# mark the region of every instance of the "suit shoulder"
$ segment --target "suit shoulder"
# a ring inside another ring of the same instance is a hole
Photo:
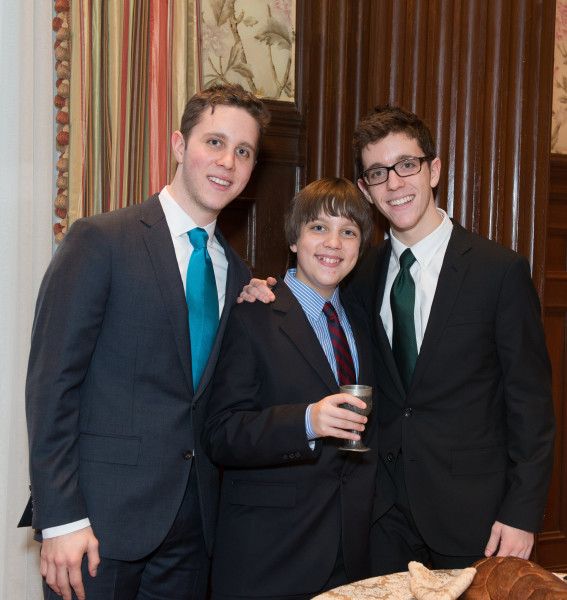
[[[497,242],[475,233],[466,230],[459,225],[454,228],[454,234],[450,243],[456,248],[465,251],[469,248],[474,251],[474,257],[478,260],[482,260],[486,265],[493,264],[509,265],[514,262],[528,262],[528,259],[522,254]]]
[[[75,233],[80,231],[82,234],[98,230],[104,231],[128,227],[135,223],[137,223],[148,214],[154,214],[159,218],[166,218],[156,195],[145,202],[78,219],[71,225],[68,234]]]

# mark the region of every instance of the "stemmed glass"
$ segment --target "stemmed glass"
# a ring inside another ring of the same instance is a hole
[[[366,408],[362,409],[347,403],[341,404],[340,407],[365,416],[369,415],[372,409],[372,387],[365,385],[342,385],[340,388],[340,392],[352,395],[360,399],[366,403]],[[338,449],[347,451],[364,452],[371,450],[361,440],[344,440],[343,445]],[[360,433],[353,430],[352,433]]]

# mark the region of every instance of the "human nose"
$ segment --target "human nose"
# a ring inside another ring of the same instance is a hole
[[[340,248],[342,241],[341,243],[340,231],[330,230],[327,235],[325,241],[325,245],[330,248]]]
[[[391,168],[388,173],[387,184],[388,189],[395,190],[405,185],[404,179],[398,175],[394,168]]]
[[[234,151],[229,148],[224,148],[223,150],[217,158],[217,164],[227,169],[232,169],[234,165]]]

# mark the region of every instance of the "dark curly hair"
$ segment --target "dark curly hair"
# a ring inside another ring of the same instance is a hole
[[[365,170],[361,158],[362,151],[368,146],[380,141],[391,134],[401,133],[412,139],[416,140],[425,156],[432,157],[427,161],[430,165],[432,159],[436,157],[436,149],[432,134],[428,126],[420,117],[400,107],[388,105],[376,106],[372,112],[360,121],[353,135],[353,150],[358,174]]]

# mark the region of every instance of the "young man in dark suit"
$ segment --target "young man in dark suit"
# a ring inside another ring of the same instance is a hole
[[[463,568],[485,555],[509,555],[528,558],[534,543],[534,532],[540,530],[552,471],[555,426],[551,390],[551,370],[545,342],[538,297],[531,279],[528,260],[513,251],[467,231],[436,207],[433,191],[439,180],[441,168],[430,130],[420,118],[398,107],[379,107],[359,124],[354,136],[354,151],[360,174],[359,188],[390,222],[390,238],[372,249],[358,269],[346,294],[370,317],[375,337],[375,369],[378,390],[379,456],[371,544],[374,575],[407,570],[408,561],[417,560],[438,568]],[[267,290],[257,296],[269,301]]]
[[[179,166],[171,184],[142,204],[75,222],[50,263],[39,293],[32,337],[26,392],[34,528],[42,531],[41,570],[46,598],[117,600],[160,598],[184,600],[205,599],[218,495],[218,472],[201,449],[200,434],[211,381],[229,313],[243,284],[249,279],[249,270],[215,228],[217,214],[245,188],[255,164],[261,136],[270,115],[263,104],[240,86],[215,86],[195,95],[186,105],[180,129],[172,135],[172,150]]]
[[[360,250],[368,246],[371,230],[370,209],[352,181],[328,178],[311,183],[298,193],[286,222],[286,236],[297,265],[277,280],[275,303],[266,305],[241,304],[233,310],[222,345],[202,443],[214,462],[225,465],[212,570],[212,600],[307,600],[330,588],[370,576],[368,536],[373,498],[377,452],[374,416],[363,416],[340,407],[345,402],[364,408],[364,402],[339,391],[339,383],[374,384],[368,328],[364,315],[355,313],[342,304],[338,286],[356,264]],[[340,450],[346,440],[358,440],[362,436],[372,450],[361,453]]]

